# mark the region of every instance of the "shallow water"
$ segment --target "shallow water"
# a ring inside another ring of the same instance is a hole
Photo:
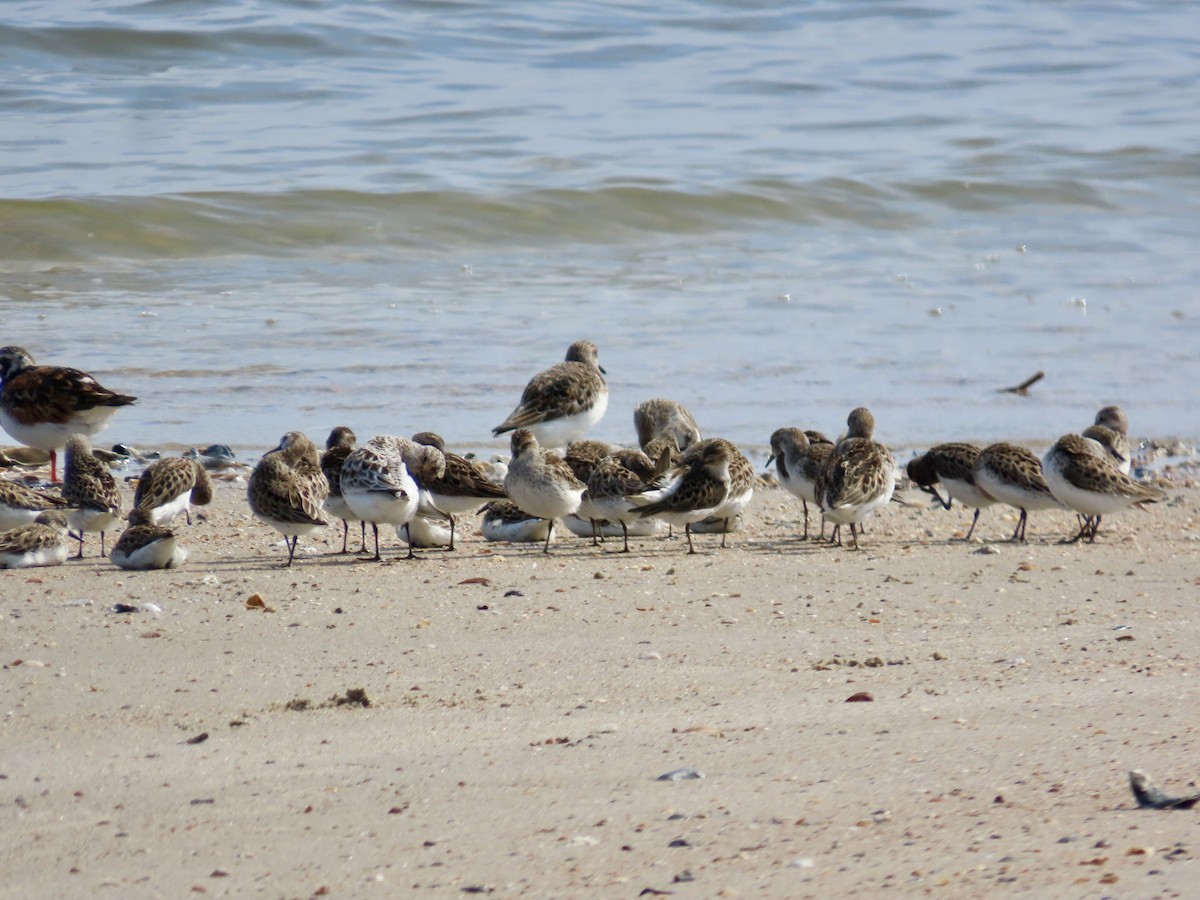
[[[1088,424],[1100,404],[1122,403],[1136,434],[1195,438],[1200,310],[1196,233],[1200,203],[1200,34],[1188,3],[949,4],[688,2],[655,5],[552,2],[514,11],[480,3],[221,3],[156,0],[126,4],[14,3],[0,6],[0,342],[25,345],[42,361],[79,366],[140,399],[101,438],[150,445],[220,442],[261,449],[292,428],[320,437],[341,422],[363,435],[436,428],[456,447],[503,447],[489,436],[533,373],[560,359],[570,341],[585,336],[598,343],[613,395],[596,437],[630,441],[632,406],[665,394],[690,405],[707,432],[757,446],[784,423],[839,432],[851,406],[872,406],[882,439],[899,446],[957,438],[1047,440]],[[1040,370],[1048,374],[1026,399],[996,392]]]

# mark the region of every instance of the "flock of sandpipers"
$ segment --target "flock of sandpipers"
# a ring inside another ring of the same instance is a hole
[[[626,552],[630,535],[645,536],[682,527],[691,554],[695,531],[728,533],[749,504],[758,480],[750,460],[729,440],[703,437],[692,413],[673,400],[651,399],[633,410],[639,448],[630,450],[583,437],[607,412],[608,389],[595,345],[585,340],[570,345],[565,360],[532,377],[513,412],[492,433],[511,433],[511,459],[487,463],[457,455],[435,433],[375,436],[360,446],[349,427],[334,428],[322,453],[302,432],[290,432],[258,462],[248,481],[247,497],[252,513],[284,536],[292,566],[299,537],[341,518],[345,554],[351,521],[361,522],[361,553],[367,553],[366,525],[374,536],[374,560],[380,560],[379,525],[391,525],[413,547],[445,545],[452,551],[459,517],[483,507],[482,534],[489,540],[540,542],[548,553],[555,521],[561,519],[579,535],[621,534]],[[76,540],[82,557],[85,532],[99,532],[103,557],[106,533],[120,519],[121,495],[108,466],[93,454],[89,438],[135,397],[110,391],[76,368],[36,365],[27,350],[0,347],[0,426],[22,444],[50,452],[52,484],[58,482],[57,451],[65,449],[64,473],[59,494],[0,480],[0,568],[62,564],[68,556],[68,537]],[[1131,478],[1127,419],[1119,407],[1107,406],[1082,433],[1062,435],[1042,458],[1015,444],[942,443],[907,463],[907,477],[949,509],[953,499],[975,510],[968,540],[984,506],[1007,503],[1021,513],[1011,540],[1024,541],[1028,512],[1052,508],[1075,510],[1079,529],[1065,541],[1094,540],[1104,515],[1165,498],[1162,490]],[[833,528],[829,540],[840,545],[844,525],[856,550],[863,521],[892,500],[901,473],[887,447],[874,439],[874,417],[862,406],[849,414],[846,434],[834,442],[818,432],[782,427],[769,438],[779,483],[803,502],[805,540],[809,537],[809,503]],[[116,565],[134,569],[175,568],[187,555],[170,523],[193,505],[210,502],[213,487],[203,464],[193,458],[166,458],[155,461],[140,475],[128,523],[109,556]]]

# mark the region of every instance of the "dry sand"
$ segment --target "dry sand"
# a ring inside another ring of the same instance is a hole
[[[373,564],[339,556],[340,527],[303,540],[296,566],[286,571],[280,536],[249,517],[240,486],[223,484],[203,520],[182,529],[192,556],[183,571],[127,573],[93,556],[58,568],[1,572],[4,704],[0,773],[3,897],[331,896],[676,897],[1008,896],[1139,897],[1200,895],[1200,812],[1135,809],[1126,773],[1140,766],[1175,793],[1195,790],[1199,761],[1200,492],[1172,488],[1170,502],[1107,520],[1096,546],[1055,544],[1074,520],[1065,513],[1034,514],[1027,547],[1005,543],[1014,520],[998,507],[984,512],[973,544],[948,539],[963,533],[970,514],[893,507],[871,522],[860,553],[795,540],[798,505],[779,489],[765,489],[726,551],[711,534],[696,538],[702,554],[688,558],[680,540],[638,540],[629,556],[567,536],[545,557],[537,546],[487,544],[475,533],[453,554],[429,550],[422,561]],[[692,767],[705,777],[665,782],[660,774]],[[361,688],[370,706],[332,703]],[[155,604],[161,611],[113,612],[116,604]],[[246,606],[256,592],[270,611]]]

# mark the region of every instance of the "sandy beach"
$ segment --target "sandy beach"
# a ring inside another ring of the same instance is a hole
[[[893,507],[869,522],[860,552],[796,540],[799,505],[780,488],[764,488],[726,550],[704,534],[689,558],[680,539],[638,539],[627,556],[567,535],[544,556],[537,545],[487,544],[471,526],[454,554],[433,550],[410,562],[390,534],[383,565],[340,556],[341,525],[306,538],[291,570],[279,535],[250,517],[242,484],[225,483],[192,527],[178,523],[192,557],[181,571],[130,573],[91,555],[58,568],[1,572],[4,707],[0,785],[4,897],[332,896],[681,897],[1002,896],[1193,897],[1200,882],[1200,811],[1137,809],[1127,772],[1140,767],[1172,794],[1197,791],[1200,492],[1180,484],[1155,508],[1107,518],[1096,545],[1058,545],[1075,520],[1065,512],[1032,515],[1027,546],[1007,544],[1015,514],[985,509],[972,543],[961,542],[971,514]]]

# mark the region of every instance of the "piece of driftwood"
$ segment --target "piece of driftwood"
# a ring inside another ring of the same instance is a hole
[[[1015,386],[999,389],[998,392],[1003,393],[1012,393],[1021,396],[1028,396],[1028,390],[1031,386],[1045,377],[1044,371],[1039,371],[1021,383]]]
[[[1191,809],[1200,799],[1200,794],[1192,794],[1177,796],[1168,795],[1154,784],[1146,773],[1140,770],[1132,770],[1129,774],[1131,789],[1140,808],[1161,809]]]

